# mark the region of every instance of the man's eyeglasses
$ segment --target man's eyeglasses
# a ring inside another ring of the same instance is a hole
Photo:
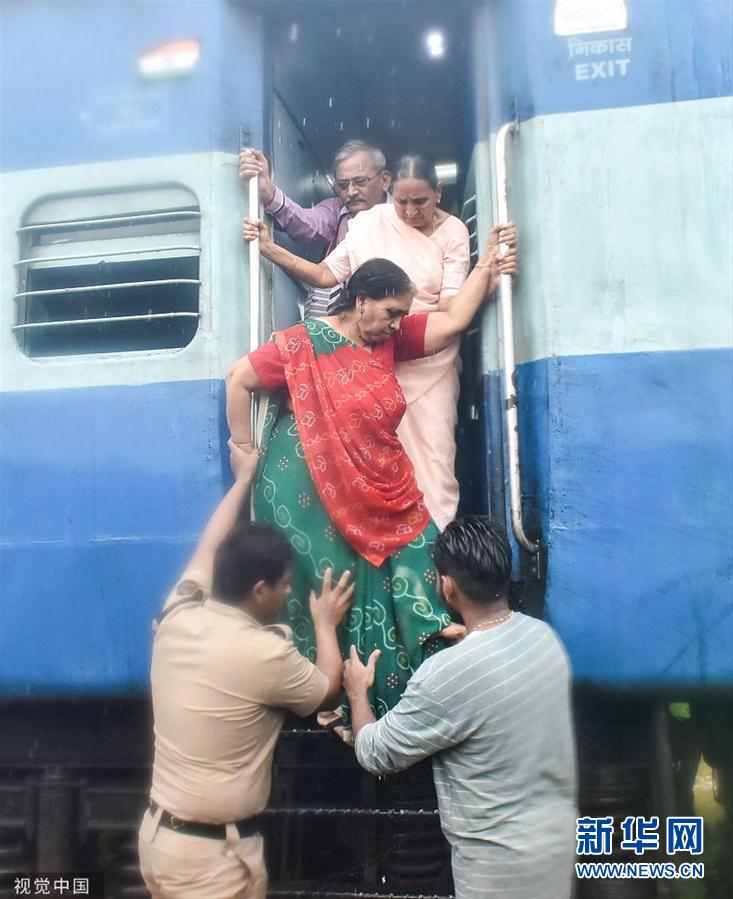
[[[351,184],[358,189],[364,188],[372,181],[379,176],[383,172],[377,172],[375,175],[368,177],[363,176],[350,179],[342,179],[335,182],[336,189],[340,192],[346,192]]]

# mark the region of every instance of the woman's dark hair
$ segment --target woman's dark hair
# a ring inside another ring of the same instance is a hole
[[[219,601],[239,605],[258,581],[263,580],[270,586],[274,586],[292,563],[292,552],[288,543],[277,530],[268,524],[244,521],[237,523],[221,544],[215,555],[213,569],[212,595]]]
[[[414,155],[404,155],[397,161],[392,178],[392,182],[394,183],[407,179],[413,179],[422,180],[428,183],[433,190],[437,189],[439,182],[434,163],[421,155],[416,154]]]
[[[512,554],[506,531],[503,526],[485,516],[468,516],[450,523],[436,540],[433,556],[439,574],[450,576],[464,594],[476,602],[492,602],[506,594],[511,574]]]
[[[357,297],[363,296],[373,300],[380,300],[392,296],[404,294],[415,290],[414,286],[405,271],[394,263],[386,259],[380,258],[373,258],[364,263],[356,269],[342,290],[340,297],[329,309],[329,314],[335,314],[353,309],[356,304]]]

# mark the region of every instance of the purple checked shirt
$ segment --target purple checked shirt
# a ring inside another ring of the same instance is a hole
[[[326,243],[329,251],[342,241],[347,231],[350,216],[338,198],[334,197],[325,199],[309,209],[302,207],[276,187],[274,197],[264,208],[271,215],[277,224],[291,239],[309,244]]]

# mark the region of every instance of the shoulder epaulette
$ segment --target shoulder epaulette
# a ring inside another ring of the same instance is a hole
[[[201,604],[205,597],[205,593],[200,587],[192,594],[181,598],[172,603],[164,609],[162,611],[159,617],[153,620],[153,630],[156,632],[165,618],[173,611],[184,604],[191,603]]]

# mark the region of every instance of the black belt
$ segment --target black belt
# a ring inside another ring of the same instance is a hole
[[[185,835],[203,837],[213,839],[226,839],[227,824],[212,824],[185,820],[175,816],[163,809],[160,819],[160,825],[177,832]],[[252,836],[258,833],[262,820],[262,815],[252,817],[233,822],[241,838]],[[150,810],[154,814],[158,811],[159,805],[150,799]]]

